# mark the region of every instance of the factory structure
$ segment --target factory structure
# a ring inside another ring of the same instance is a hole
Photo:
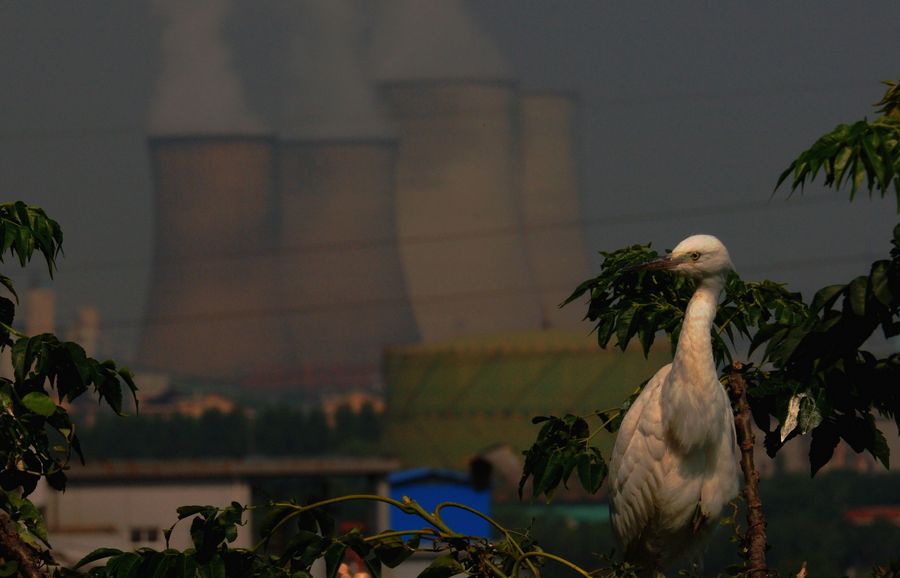
[[[574,128],[575,100],[566,94],[522,94],[511,84],[430,81],[384,87],[399,136],[391,139],[282,139],[267,135],[213,134],[155,136],[148,140],[156,193],[156,241],[150,295],[138,361],[144,366],[187,376],[222,379],[228,376],[321,379],[338,374],[356,379],[377,368],[385,347],[496,332],[574,326],[582,312],[557,309],[567,292],[588,275],[586,251],[578,224],[578,184]]]
[[[373,32],[359,29],[358,5],[345,0],[300,7],[308,34],[298,34],[287,59],[281,120],[274,129],[249,112],[220,35],[227,2],[205,2],[222,8],[190,15],[207,20],[187,27],[173,11],[162,41],[176,48],[182,35],[207,48],[185,55],[174,48],[165,51],[158,97],[152,109],[148,149],[155,189],[155,251],[144,327],[136,356],[137,367],[190,378],[233,381],[271,387],[378,389],[384,353],[388,347],[438,343],[467,336],[566,328],[585,332],[579,308],[557,309],[574,286],[588,276],[587,255],[579,220],[578,101],[571,93],[522,90],[496,50],[470,20],[462,2],[423,3],[401,0],[383,2]],[[313,32],[331,44],[326,63],[310,55],[308,43]],[[431,23],[435,35],[427,45],[403,31],[428,29]],[[359,59],[362,44],[374,54],[369,62]],[[460,63],[460,52],[472,54]]]

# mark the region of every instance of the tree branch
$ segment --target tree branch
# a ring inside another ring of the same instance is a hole
[[[766,523],[759,494],[759,474],[755,467],[753,455],[755,440],[755,436],[752,428],[751,413],[746,391],[747,387],[742,374],[744,367],[741,362],[733,362],[728,378],[731,396],[734,402],[736,432],[741,455],[740,462],[744,478],[744,497],[747,508],[748,529],[744,543],[749,563],[748,574],[751,578],[763,578],[768,575],[765,553],[767,548]]]
[[[17,575],[26,578],[45,578],[46,574],[41,569],[34,550],[20,538],[17,525],[5,510],[0,509],[0,556],[8,561],[13,560],[18,563]]]

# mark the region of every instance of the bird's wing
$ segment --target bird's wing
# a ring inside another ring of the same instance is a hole
[[[626,551],[638,539],[655,518],[657,506],[654,499],[663,476],[663,460],[666,450],[660,403],[660,387],[672,368],[670,364],[660,369],[647,384],[624,418],[615,443],[610,464],[610,503],[613,528]]]
[[[720,404],[722,408],[722,418],[724,425],[724,431],[716,450],[713,474],[703,483],[702,494],[702,504],[706,514],[714,518],[720,516],[721,508],[737,495],[739,488],[739,459],[734,420],[730,402],[722,389]]]

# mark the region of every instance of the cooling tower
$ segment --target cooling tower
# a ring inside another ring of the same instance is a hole
[[[515,91],[510,83],[482,81],[408,81],[383,84],[385,101],[400,138],[397,178],[397,224],[407,287],[421,336],[427,342],[478,333],[540,328],[540,312],[525,250],[517,191],[518,157],[517,142],[518,111]]]
[[[156,232],[154,264],[143,336],[139,352],[140,360],[145,366],[187,375],[215,378],[233,378],[272,369],[283,361],[284,349],[280,310],[271,297],[275,294],[276,257],[274,251],[276,228],[273,224],[274,168],[274,140],[258,136],[151,137],[149,144],[156,190]]]
[[[357,374],[376,380],[385,346],[418,341],[418,335],[412,310],[406,296],[396,234],[394,197],[396,158],[396,143],[389,140],[341,140],[319,141],[288,140],[281,144],[279,168],[282,261],[280,277],[283,305],[289,313],[286,317],[292,360],[306,368],[327,367],[372,369]]]
[[[526,246],[539,297],[544,327],[580,327],[583,316],[582,308],[571,306],[561,309],[558,306],[578,284],[589,276],[586,248],[581,222],[579,195],[580,187],[578,167],[576,129],[577,102],[573,97],[558,93],[524,93],[520,97],[522,166],[521,197]]]

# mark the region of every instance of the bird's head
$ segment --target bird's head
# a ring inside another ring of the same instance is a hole
[[[710,278],[724,278],[727,273],[734,269],[728,251],[718,238],[711,235],[698,234],[688,237],[679,243],[669,254],[649,262],[636,265],[628,269],[633,271],[646,270],[669,270],[699,280]]]

